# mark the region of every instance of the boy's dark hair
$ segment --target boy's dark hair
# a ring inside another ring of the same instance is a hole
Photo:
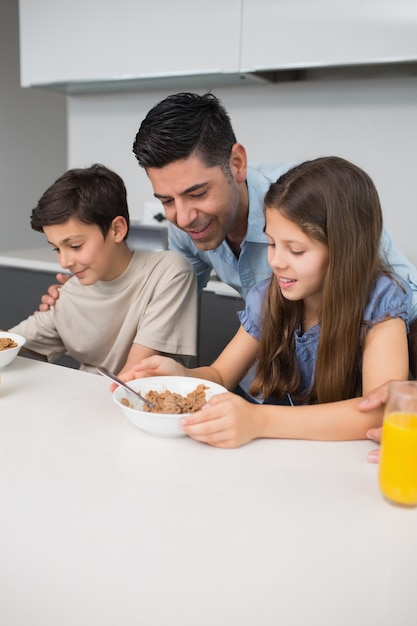
[[[42,233],[44,226],[61,224],[74,217],[84,223],[97,225],[105,238],[115,217],[120,216],[124,217],[129,230],[129,217],[126,188],[121,177],[101,164],[95,164],[90,167],[70,169],[57,179],[44,193],[31,214],[31,228]]]
[[[133,151],[141,167],[145,168],[160,168],[177,160],[185,159],[194,154],[201,158],[207,167],[220,166],[227,176],[230,172],[229,160],[232,147],[237,141],[231,124],[230,117],[215,95],[208,93],[200,95],[194,93],[182,92],[167,97],[152,108],[142,122],[133,145]]]

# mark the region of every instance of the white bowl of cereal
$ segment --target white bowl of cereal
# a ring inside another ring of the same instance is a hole
[[[15,359],[19,352],[21,348],[25,343],[26,341],[23,336],[5,331],[0,331],[0,368],[6,367],[8,365]]]
[[[189,414],[202,407],[211,396],[228,391],[224,387],[218,384],[198,378],[177,376],[160,376],[131,380],[127,384],[156,405],[156,409],[150,411],[139,398],[119,386],[114,390],[112,395],[115,402],[130,422],[141,430],[154,435],[166,437],[174,437],[187,436],[179,424],[182,417]]]

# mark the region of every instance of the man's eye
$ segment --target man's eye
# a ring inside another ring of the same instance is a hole
[[[191,197],[195,199],[201,198],[205,196],[207,192],[205,191],[198,193],[190,194],[190,198]]]
[[[73,245],[72,244],[71,249],[77,250],[81,248],[81,244],[76,244],[78,245]]]
[[[168,199],[164,200],[161,200],[161,204],[164,206],[166,206],[172,203],[173,201],[173,199]]]

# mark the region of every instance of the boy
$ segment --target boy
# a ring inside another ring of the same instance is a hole
[[[52,361],[67,352],[82,365],[80,369],[93,372],[102,364],[117,374],[127,370],[144,357],[159,353],[166,353],[176,356],[193,356],[196,352],[197,292],[195,272],[183,255],[174,251],[130,251],[126,241],[129,229],[129,217],[125,185],[119,176],[102,165],[96,164],[88,168],[68,170],[45,191],[31,215],[31,225],[34,230],[44,233],[49,243],[57,253],[59,262],[72,276],[60,290],[60,298],[52,309],[31,316],[9,330],[26,337],[26,348]]]

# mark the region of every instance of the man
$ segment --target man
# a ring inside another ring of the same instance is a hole
[[[162,202],[169,224],[169,248],[180,251],[192,264],[196,272],[200,291],[206,285],[213,269],[220,280],[234,287],[244,299],[250,288],[270,275],[271,271],[267,260],[267,241],[264,233],[263,198],[270,185],[294,164],[248,166],[245,147],[237,142],[228,114],[218,99],[212,94],[177,93],[169,96],[154,106],[142,122],[133,145],[133,151],[141,167],[145,169],[153,188],[154,196]],[[392,268],[408,282],[413,290],[412,327],[410,334],[410,353],[417,366],[417,272],[400,251],[394,248],[390,235],[385,229],[380,247]],[[56,285],[50,288],[50,295],[42,298],[41,310],[53,304],[57,295]]]
[[[271,183],[291,167],[291,163],[258,168],[248,167],[245,148],[237,142],[227,113],[213,94],[200,95],[180,93],[168,97],[153,108],[143,121],[134,141],[133,150],[140,165],[145,169],[154,190],[154,196],[162,202],[169,223],[169,248],[178,250],[188,258],[196,271],[200,290],[205,286],[213,269],[221,280],[235,288],[244,299],[250,288],[270,275],[271,271],[267,261],[263,211],[263,198]]]

